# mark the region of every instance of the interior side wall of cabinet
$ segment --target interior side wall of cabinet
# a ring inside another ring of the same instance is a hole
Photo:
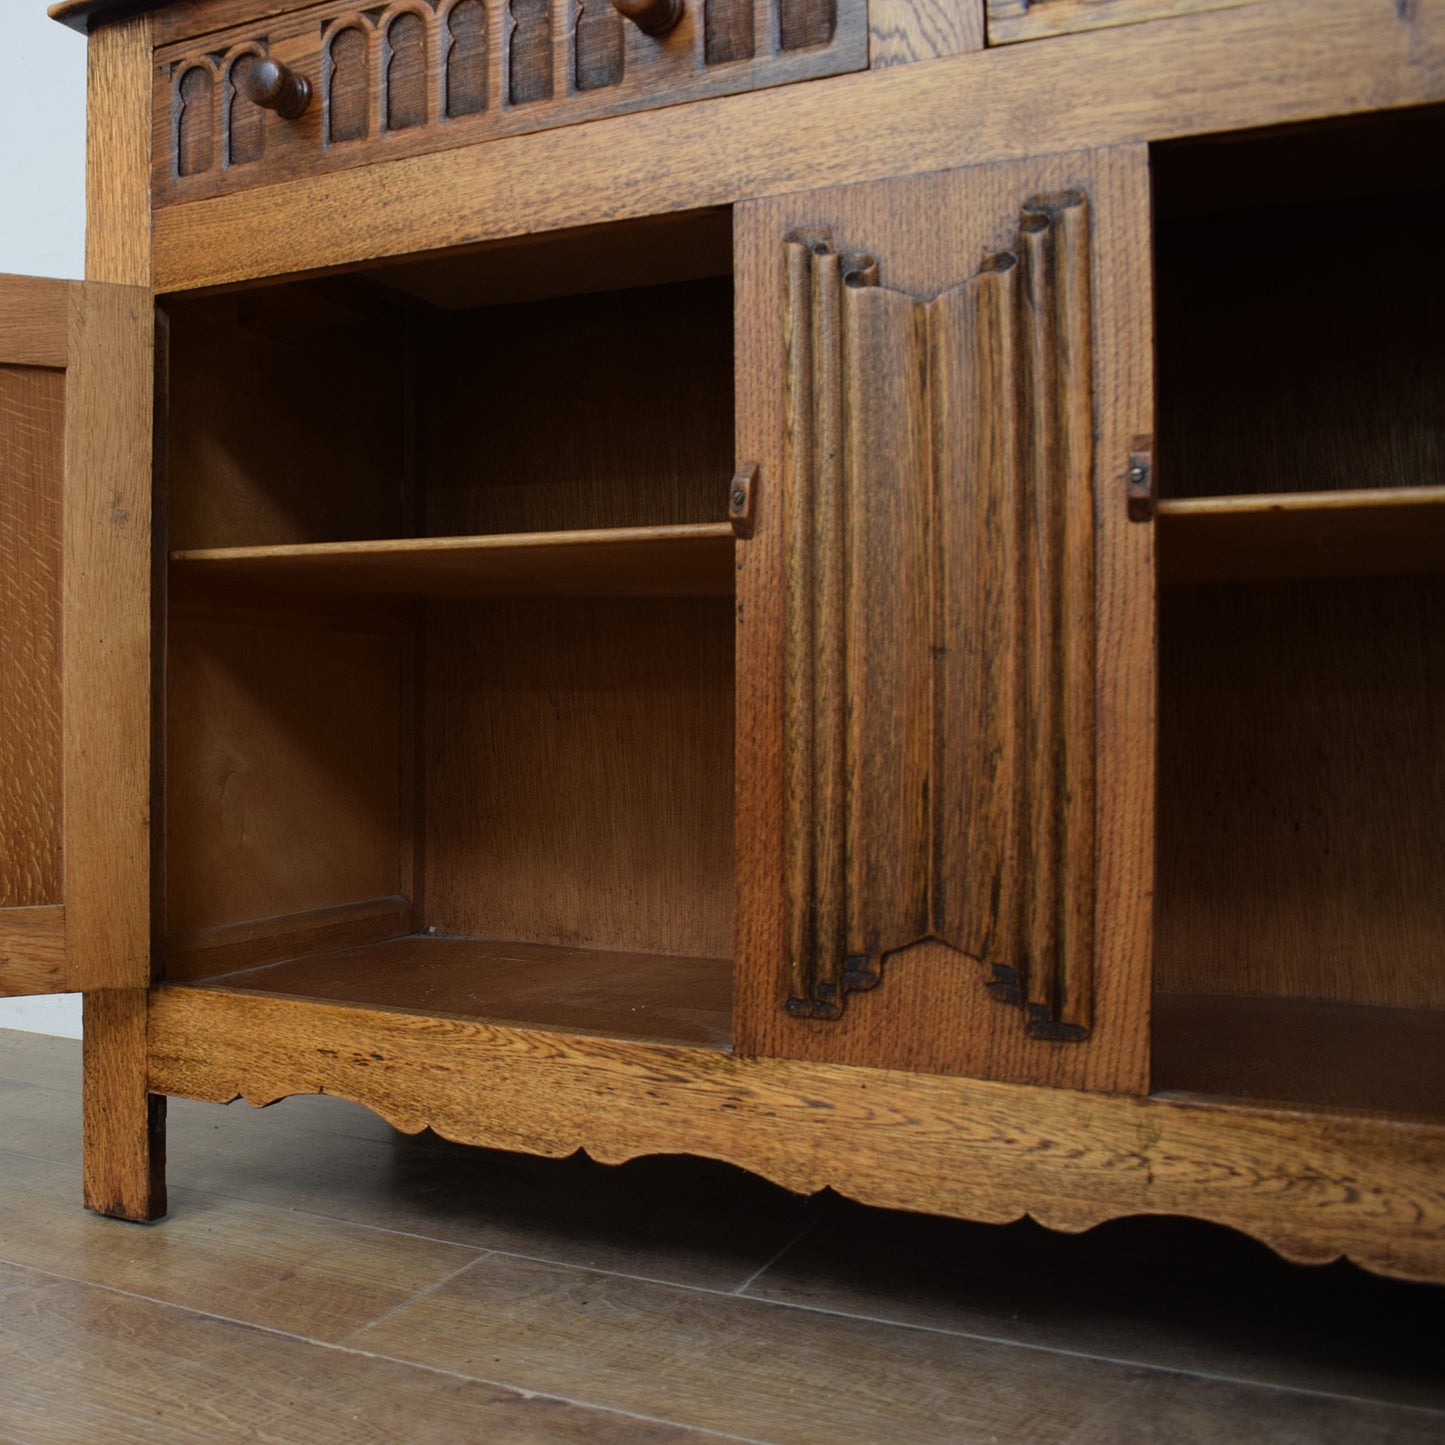
[[[1144,151],[1133,149],[1050,158],[769,199],[736,211],[739,456],[761,463],[756,536],[742,547],[739,595],[739,819],[737,1046],[741,1052],[1106,1090],[1144,1091],[1148,1080],[1149,908],[1152,866],[1153,593],[1149,530],[1127,520],[1126,474],[1152,423],[1148,173]],[[799,941],[839,961],[810,999],[799,994]],[[842,374],[837,403],[826,402],[835,348]],[[835,645],[829,609],[845,620]]]

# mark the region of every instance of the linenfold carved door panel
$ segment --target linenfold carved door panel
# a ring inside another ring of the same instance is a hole
[[[742,208],[738,219],[739,453],[761,461],[759,521],[742,554],[738,639],[742,712],[762,725],[740,739],[738,1045],[744,1051],[1115,1090],[1146,1089],[1153,622],[1149,527],[1127,521],[1129,456],[1150,428],[1146,160],[1133,149],[1039,160],[781,198]]]
[[[148,290],[0,275],[0,996],[144,985],[149,977],[150,608],[150,509],[154,308]]]

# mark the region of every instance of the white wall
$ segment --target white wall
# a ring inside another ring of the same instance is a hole
[[[47,18],[44,0],[0,0],[0,272],[81,278],[84,258],[84,195],[85,39]],[[65,995],[21,1000],[0,1000],[0,1026],[75,1037],[80,1035],[79,996]]]

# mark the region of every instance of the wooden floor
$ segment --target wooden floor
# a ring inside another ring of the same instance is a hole
[[[705,1160],[647,1159],[621,1168],[505,1156],[397,1134],[359,1107],[324,1097],[288,1100],[266,1111],[171,1102],[171,1218],[146,1228],[88,1216],[79,1206],[79,1045],[0,1030],[0,1440],[23,1442],[437,1442],[741,1440],[916,1445],[926,1442],[1445,1442],[1445,1291],[1378,1280],[1343,1265],[1304,1270],[1227,1231],[1179,1220],[1126,1220],[1071,1239],[1032,1226],[984,1227],[864,1209],[827,1194],[807,1201]]]

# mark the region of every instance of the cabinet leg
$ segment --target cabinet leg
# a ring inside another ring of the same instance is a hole
[[[100,1213],[137,1222],[153,1221],[165,1215],[165,1096],[149,1094],[146,1042],[147,989],[100,990],[84,998],[83,1086],[84,1100],[84,1195],[86,1207]]]

